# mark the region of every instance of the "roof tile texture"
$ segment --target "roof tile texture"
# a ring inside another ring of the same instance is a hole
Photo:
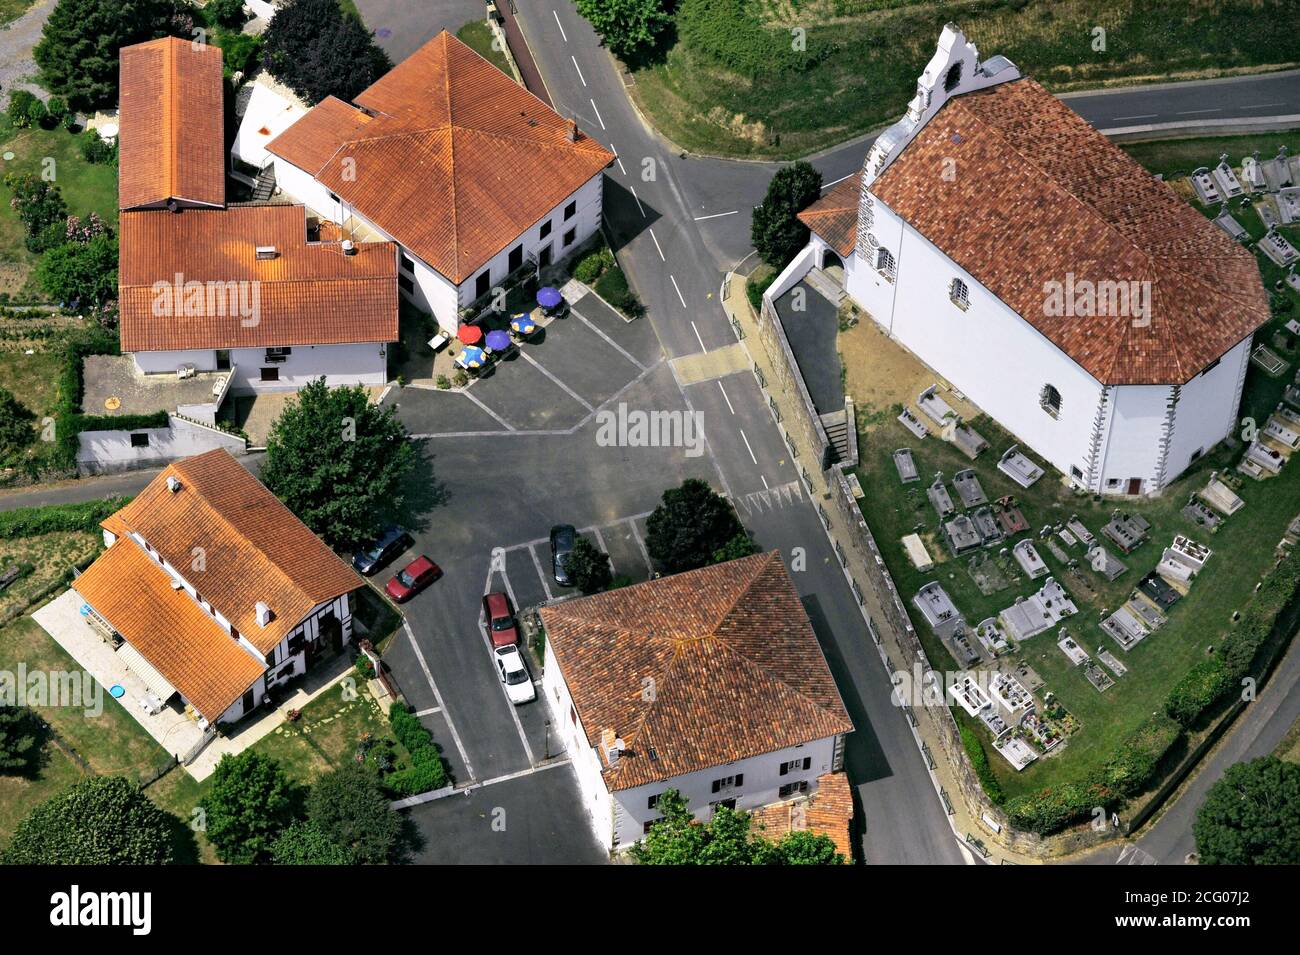
[[[801,212],[798,217],[810,230],[829,244],[841,257],[846,258],[854,252],[855,245],[861,184],[861,171],[836,184],[816,201]]]

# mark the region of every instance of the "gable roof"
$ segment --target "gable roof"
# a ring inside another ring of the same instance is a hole
[[[233,206],[223,210],[189,209],[174,213],[163,211],[125,212],[120,218],[119,293],[121,348],[128,352],[180,349],[216,349],[395,341],[398,335],[397,247],[387,242],[357,243],[355,254],[345,255],[337,242],[307,243],[305,208],[296,204]],[[174,284],[178,274],[183,282],[244,282],[245,307],[256,301],[256,314],[230,303],[194,308],[189,315],[178,304]],[[171,286],[172,307],[155,308],[160,296],[155,283]],[[276,258],[257,259],[257,246],[275,246]]]
[[[872,193],[1103,384],[1170,384],[1188,381],[1269,320],[1268,302],[1255,258],[1032,79],[1018,79],[949,99],[869,188]],[[1063,283],[1082,280],[1151,282],[1149,325],[1126,316],[1045,315],[1045,282]],[[956,176],[940,175],[955,160]]]
[[[120,59],[119,164],[119,207],[125,209],[165,205],[168,200],[218,207],[225,203],[225,175],[222,52],[218,47],[167,37],[122,48]]]
[[[362,579],[225,450],[215,450],[168,465],[136,498],[103,523],[106,528],[137,534],[196,588],[200,595],[261,653],[269,652],[317,606],[362,586]],[[265,628],[257,624],[255,606],[260,600],[269,606],[274,616]],[[180,489],[173,493],[166,484],[169,476],[180,480]],[[202,548],[202,570],[194,570],[197,548]],[[141,603],[135,613],[147,617],[152,608]]]
[[[540,612],[546,634],[591,745],[600,753],[602,732],[611,731],[624,741],[625,752],[602,772],[611,790],[621,790],[851,731],[852,725],[798,595],[777,552],[773,551],[542,608]]]
[[[456,38],[443,31],[357,97],[355,108],[331,97],[323,101],[266,147],[269,152],[303,169],[457,286],[604,168],[615,156],[580,130],[569,140],[570,123]]]
[[[799,220],[834,249],[843,259],[854,253],[860,197],[861,177],[860,171],[838,183],[798,215]]]
[[[267,668],[218,625],[186,592],[172,589],[169,576],[129,537],[115,542],[74,581],[73,588],[201,714],[210,721],[217,720]]]

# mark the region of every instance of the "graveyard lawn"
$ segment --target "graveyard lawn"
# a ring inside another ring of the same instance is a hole
[[[1211,533],[1180,514],[1191,493],[1206,484],[1211,469],[1229,469],[1241,452],[1220,447],[1197,464],[1156,500],[1095,500],[1071,491],[1053,469],[1029,489],[1022,489],[996,468],[998,454],[1016,441],[985,415],[971,422],[993,445],[974,463],[934,434],[920,441],[893,418],[902,408],[893,405],[882,422],[878,408],[859,408],[874,424],[862,434],[859,479],[867,494],[860,504],[931,662],[938,670],[958,669],[946,649],[909,602],[926,582],[939,580],[971,627],[1040,589],[1046,577],[1032,582],[1011,559],[1015,579],[1007,589],[985,596],[967,569],[973,554],[954,559],[938,536],[939,520],[924,491],[939,471],[949,485],[955,472],[973,466],[989,499],[1014,495],[1032,530],[975,554],[990,554],[1075,515],[1129,569],[1112,583],[1089,568],[1082,545],[1069,546],[1053,537],[1097,591],[1092,596],[1071,581],[1062,562],[1043,544],[1035,544],[1050,572],[1068,591],[1081,611],[1058,626],[1028,639],[1004,659],[1025,661],[1046,683],[1041,693],[1051,690],[1081,725],[1064,746],[1018,773],[993,750],[987,729],[976,720],[964,720],[980,734],[992,768],[1008,798],[1080,778],[1104,764],[1119,743],[1152,711],[1160,709],[1170,688],[1223,637],[1233,612],[1246,604],[1262,574],[1272,566],[1274,544],[1300,508],[1300,459],[1283,469],[1281,476],[1259,484],[1246,478],[1239,493],[1247,505]],[[1194,581],[1189,594],[1170,610],[1169,621],[1126,653],[1099,626],[1101,608],[1117,609],[1146,572],[1153,570],[1175,534],[1184,534],[1214,549],[1206,570]],[[1129,670],[1104,693],[1097,691],[1056,645],[1063,626],[1095,662],[1100,648],[1109,649]],[[1099,533],[1116,507],[1144,516],[1152,525],[1149,539],[1130,554],[1123,554]],[[1248,376],[1246,404],[1261,416],[1279,399],[1282,381],[1270,379],[1252,366]],[[928,573],[917,572],[908,559],[900,538],[918,531],[937,566]],[[911,447],[922,480],[904,486],[900,483],[891,454],[899,447]],[[848,334],[880,334],[860,326]]]

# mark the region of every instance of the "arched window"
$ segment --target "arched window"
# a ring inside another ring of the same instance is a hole
[[[945,76],[944,83],[944,88],[946,93],[950,93],[960,84],[962,64],[958,62],[952,65],[948,70]]]
[[[876,269],[886,277],[892,280],[895,274],[895,261],[891,252],[888,249],[882,248],[877,249]]]
[[[1040,404],[1041,408],[1054,418],[1058,418],[1060,413],[1062,402],[1062,397],[1059,391],[1052,384],[1045,384],[1040,393]]]

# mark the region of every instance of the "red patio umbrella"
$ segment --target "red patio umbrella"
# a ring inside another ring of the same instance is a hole
[[[458,328],[457,335],[459,340],[468,345],[478,344],[483,337],[483,333],[482,329],[473,325],[463,324]]]

